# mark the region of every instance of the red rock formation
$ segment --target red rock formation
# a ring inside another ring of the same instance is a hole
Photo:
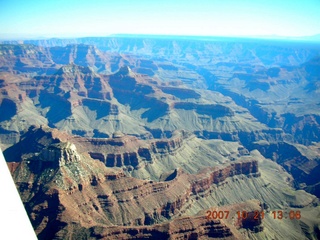
[[[160,140],[156,141],[151,144],[151,148],[154,153],[163,153],[174,152],[174,151],[182,146],[183,140],[182,136],[175,136],[170,139],[166,140]]]
[[[242,239],[246,237],[237,231],[241,228],[246,228],[256,232],[262,231],[263,229],[261,216],[255,219],[253,213],[262,211],[261,204],[257,201],[248,201],[246,202],[214,209],[209,209],[203,212],[202,216],[198,216],[177,218],[169,222],[150,226],[116,226],[104,228],[104,229],[95,227],[91,228],[91,236],[95,238],[108,239],[170,239],[231,239]],[[228,218],[218,219],[208,219],[204,212],[208,212],[206,211],[228,212],[229,214]],[[249,213],[247,219],[239,219],[236,221],[232,220],[237,218],[236,212],[240,209]]]
[[[98,212],[102,211],[106,216],[103,221],[108,225],[111,223],[116,224],[150,224],[159,218],[170,218],[185,206],[188,202],[190,197],[201,192],[206,192],[214,186],[222,182],[227,178],[234,175],[244,174],[250,177],[252,175],[257,176],[258,170],[257,161],[249,161],[233,163],[219,168],[209,168],[196,175],[186,174],[178,171],[175,177],[169,181],[161,182],[145,181],[127,177],[121,172],[107,172],[99,166],[100,162],[96,161],[89,163],[84,156],[82,157],[78,156],[74,148],[71,144],[54,144],[42,150],[40,154],[29,160],[24,160],[17,166],[11,166],[10,168],[15,178],[26,205],[30,207],[35,205],[30,200],[30,191],[34,192],[38,183],[34,182],[30,186],[26,186],[22,179],[28,174],[34,179],[47,179],[48,183],[39,181],[40,187],[37,187],[37,196],[41,197],[41,192],[51,199],[49,192],[56,191],[55,204],[53,204],[52,210],[53,212],[55,207],[61,209],[58,211],[66,211],[63,215],[66,219],[60,222],[60,226],[63,226],[63,221],[74,221],[75,218],[69,210],[71,205],[78,204],[85,204],[86,207],[79,206],[77,212],[84,214],[88,211],[92,212],[92,219],[98,216]],[[33,218],[34,224],[39,234],[45,230],[41,227],[43,223],[39,219],[48,218],[52,217],[50,212],[44,212],[41,210],[38,214],[35,207],[31,207],[30,214],[35,214]],[[45,198],[38,199],[37,208],[48,208]],[[119,209],[123,209],[123,211],[128,211],[126,217],[120,221],[118,214]],[[54,173],[51,169],[57,169],[53,171],[62,172],[58,175],[52,175],[48,180],[48,176]],[[132,206],[137,206],[140,210],[137,212],[130,210]],[[57,162],[53,165],[49,165],[50,162]],[[70,172],[69,168],[74,170],[76,172]],[[55,167],[59,163],[59,168]],[[45,177],[40,177],[43,173]],[[165,199],[160,196],[166,196]],[[89,206],[95,206],[93,209]],[[42,191],[50,191],[45,193]],[[143,213],[140,209],[144,209]],[[53,218],[57,218],[56,214]]]
[[[206,217],[187,217],[183,218],[174,220],[169,223],[161,224],[152,226],[134,227],[112,227],[102,230],[95,227],[92,232],[92,237],[103,239],[171,239],[205,239],[209,238],[226,239],[236,239],[233,233],[231,230],[226,224],[219,220],[213,220],[209,221],[204,218]]]
[[[192,192],[195,194],[202,192],[210,188],[212,184],[217,184],[227,179],[225,178],[231,177],[237,175],[243,174],[249,177],[256,177],[260,176],[258,168],[258,162],[255,160],[247,160],[249,161],[235,162],[228,165],[229,166],[210,168],[205,170],[201,172],[197,179],[192,183]]]
[[[109,232],[104,230],[113,225],[149,225],[166,220],[183,213],[186,207],[191,204],[190,199],[194,196],[203,198],[210,194],[210,190],[222,183],[229,177],[242,174],[248,177],[259,177],[258,161],[252,160],[240,162],[233,162],[222,167],[209,167],[195,175],[183,173],[181,170],[177,170],[162,182],[147,181],[125,176],[124,172],[104,167],[106,165],[121,166],[125,164],[137,167],[138,154],[141,144],[135,137],[118,135],[111,139],[90,139],[78,137],[73,137],[55,130],[44,128],[30,128],[23,141],[30,143],[29,148],[19,149],[23,160],[19,163],[11,163],[10,168],[39,238],[65,236],[60,230],[68,228],[76,223],[77,228],[82,229],[92,228],[107,239]],[[209,222],[188,219],[179,221],[182,225],[176,226],[177,231],[163,230],[171,236],[231,236],[229,228],[224,225],[215,226],[215,222]],[[153,145],[155,149],[168,149],[165,151],[174,151],[181,143],[181,134],[175,134],[172,138]],[[90,152],[90,155],[100,159],[100,161],[92,160],[83,148],[86,144],[90,148],[112,149],[116,150],[135,149],[135,151],[109,154],[105,158],[103,152]],[[147,228],[138,234],[150,230],[157,236],[162,233],[152,227],[144,227]],[[195,229],[188,227],[193,225],[197,226],[204,231],[199,232]],[[102,233],[97,226],[102,224],[103,228]],[[111,230],[110,234],[118,235]],[[121,234],[122,228],[118,228]],[[101,159],[107,160],[102,163]],[[80,155],[76,148],[80,150]]]
[[[82,147],[81,146],[85,145],[85,148],[89,153],[92,158],[97,159],[101,161],[107,165],[105,166],[111,167],[118,166],[116,167],[129,166],[137,167],[143,161],[150,161],[154,158],[154,154],[160,153],[161,154],[173,153],[183,145],[183,139],[189,135],[183,133],[183,131],[174,134],[170,139],[158,140],[138,140],[136,137],[125,135],[114,138],[98,139],[99,138],[93,139],[77,137],[73,138],[72,142],[77,146],[80,152],[82,152]]]

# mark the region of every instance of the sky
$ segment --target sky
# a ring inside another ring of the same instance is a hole
[[[310,36],[320,34],[320,0],[0,0],[0,38],[37,38],[60,37],[105,36],[113,34],[147,34],[203,36],[287,36],[291,37]]]

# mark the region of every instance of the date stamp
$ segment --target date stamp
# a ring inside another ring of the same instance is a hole
[[[285,219],[289,219],[292,220],[297,219],[297,220],[301,219],[301,213],[299,210],[295,211],[294,210],[286,211],[279,210],[277,211],[272,211],[268,214],[272,217],[271,218],[279,220]],[[237,211],[235,215],[237,219],[242,219],[244,220],[249,218],[255,220],[259,220],[264,219],[266,215],[264,211],[260,211],[257,210],[253,211],[249,211],[251,212],[245,211]],[[222,211],[214,210],[208,210],[206,213],[206,219],[209,220],[213,219],[214,220],[229,219],[230,215],[230,211],[226,210]]]
[[[209,210],[205,213],[207,214],[206,216],[207,220],[214,219],[228,219],[230,212],[231,211],[214,211],[216,210],[212,211]]]

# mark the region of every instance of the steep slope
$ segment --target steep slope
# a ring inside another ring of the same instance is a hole
[[[253,116],[270,127],[282,128],[286,132],[293,135],[295,140],[300,143],[309,144],[313,141],[318,141],[319,131],[319,92],[316,86],[319,79],[316,68],[319,64],[319,57],[315,58],[298,66],[281,66],[269,68],[260,66],[251,66],[250,68],[245,64],[229,64],[227,74],[223,67],[217,64],[206,70],[199,71],[204,78],[210,89],[221,92],[223,94],[231,97],[239,105],[248,109]]]
[[[110,61],[110,57],[102,52],[94,46],[82,44],[78,45],[74,45],[70,44],[65,47],[60,47],[56,46],[49,49],[53,61],[58,64],[66,65],[70,63],[73,63],[77,65],[86,67],[88,66],[100,72],[109,70],[108,65]]]
[[[188,236],[196,234],[195,229],[185,226],[190,225],[208,226],[207,230],[199,234],[204,237],[221,237],[232,236],[236,238],[244,234],[253,234],[258,232],[262,238],[270,235],[269,226],[274,219],[268,217],[257,222],[233,221],[231,217],[235,219],[237,210],[252,212],[257,211],[284,208],[282,200],[286,197],[290,197],[290,209],[299,208],[304,217],[299,224],[306,224],[309,234],[314,234],[311,230],[316,223],[313,219],[319,212],[308,212],[309,208],[317,201],[315,197],[302,191],[294,191],[287,182],[291,177],[282,170],[281,174],[275,172],[276,164],[254,153],[256,160],[237,161],[216,167],[208,167],[196,174],[187,174],[180,170],[176,171],[175,175],[164,181],[156,182],[128,177],[120,170],[105,167],[102,162],[91,159],[87,153],[79,154],[75,145],[69,141],[68,136],[55,131],[35,131],[23,140],[36,143],[41,142],[44,147],[37,146],[23,150],[20,162],[10,162],[9,166],[39,239],[64,238],[70,236],[74,238],[84,237],[88,238],[105,237],[115,234],[131,234],[122,236],[129,240],[137,234],[147,234],[151,231],[154,237],[163,234],[170,236],[177,236],[183,232]],[[205,220],[204,210],[248,200],[257,199],[263,204],[258,207],[259,202],[252,204],[246,203],[231,207],[226,206],[220,210],[230,211],[230,218],[219,221]],[[161,225],[153,225],[156,223],[167,223],[162,227],[178,224],[175,230],[162,229]],[[125,226],[149,225],[137,228],[120,227],[116,233],[114,225]],[[289,234],[295,237],[301,237],[301,230],[297,229]],[[194,215],[200,211],[201,217],[185,217]],[[294,221],[289,221],[285,223],[293,228]],[[267,228],[259,227],[265,220]],[[239,228],[248,229],[243,233],[239,232]],[[180,225],[184,220],[186,225]],[[149,229],[143,231],[138,229]],[[221,223],[221,227],[216,226]]]
[[[162,83],[156,76],[153,80],[148,76],[135,73],[127,66],[122,67],[115,74],[103,75],[95,73],[92,68],[79,66],[72,63],[61,67],[55,74],[46,76],[37,76],[28,81],[5,84],[2,89],[12,88],[17,90],[12,92],[12,96],[8,95],[17,107],[29,111],[41,121],[36,122],[32,120],[21,117],[26,124],[3,128],[7,130],[18,129],[22,131],[26,126],[34,124],[46,124],[79,135],[92,137],[109,136],[114,132],[119,130],[132,135],[147,137],[153,135],[155,131],[170,132],[179,129],[188,129],[192,132],[234,132],[243,131],[247,132],[266,129],[266,127],[262,125],[240,108],[221,95],[206,93],[202,96],[202,92],[191,90],[183,86],[176,86],[172,83]],[[12,108],[13,112],[6,111],[7,115],[3,121],[14,119],[20,115]],[[34,106],[23,105],[18,101],[24,98],[25,102]],[[1,105],[4,110],[7,106]]]
[[[31,154],[39,151],[47,145],[58,143],[60,141],[67,141],[73,143],[77,148],[79,153],[88,155],[92,158],[103,162],[105,166],[122,168],[127,175],[133,176],[142,179],[148,178],[154,180],[158,180],[165,174],[180,168],[189,173],[197,173],[201,168],[216,166],[226,163],[232,160],[244,160],[251,159],[248,151],[240,144],[236,142],[227,142],[219,140],[206,140],[200,139],[192,134],[182,131],[177,131],[168,139],[157,139],[143,140],[117,132],[113,134],[112,138],[88,138],[70,135],[64,132],[42,126],[39,128],[32,125],[26,133],[21,136],[21,140],[13,146],[3,151],[7,161],[12,162],[18,161],[25,155]]]
[[[20,44],[22,45],[8,45],[4,44],[0,46],[0,68],[2,72],[11,72],[28,74],[29,73],[35,73],[39,74],[44,73],[49,73],[55,71],[54,64],[47,49],[37,46]]]
[[[82,239],[184,238],[189,239],[227,238],[234,239],[319,239],[319,201],[320,185],[318,176],[320,155],[319,140],[319,45],[299,42],[214,38],[162,38],[146,36],[117,36],[108,38],[56,39],[24,42],[35,44],[0,45],[0,143],[39,239]],[[205,219],[209,211],[216,213],[230,211],[229,219]],[[248,212],[247,220],[238,215],[244,211]],[[256,211],[261,212],[255,219]],[[282,210],[284,217],[278,216]]]
[[[286,142],[271,143],[264,141],[254,142],[248,149],[257,149],[264,157],[272,159],[284,167],[287,171],[291,173],[294,178],[296,182],[297,188],[304,189],[308,189],[314,194],[320,197],[317,187],[320,183],[320,178],[316,175],[320,168],[320,147],[316,144],[307,147],[295,144],[291,144]]]

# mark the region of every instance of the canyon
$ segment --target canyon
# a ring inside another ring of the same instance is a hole
[[[39,239],[277,239],[317,239],[320,235],[319,207],[320,181],[318,174],[320,167],[320,143],[319,86],[320,46],[316,43],[224,38],[200,38],[129,36],[113,36],[102,38],[93,38],[4,41],[0,44],[0,145],[31,222]],[[301,219],[273,219],[273,211],[300,211]],[[207,211],[230,212],[228,218],[207,219]],[[248,213],[248,219],[238,218],[238,211]],[[255,211],[264,212],[264,217],[253,218]]]

